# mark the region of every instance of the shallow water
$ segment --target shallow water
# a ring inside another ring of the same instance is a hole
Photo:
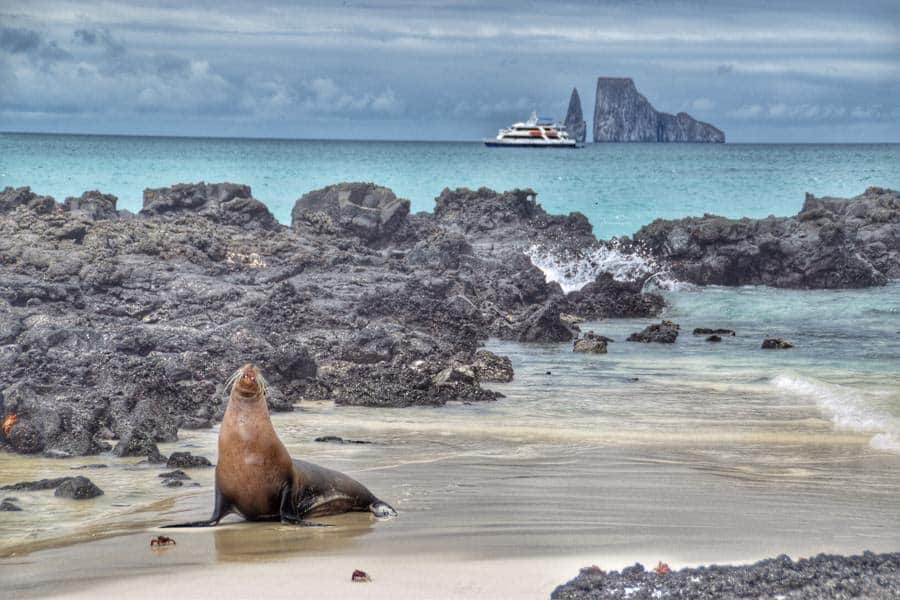
[[[273,415],[274,424],[293,455],[350,473],[399,510],[399,518],[377,522],[365,514],[329,518],[335,528],[313,529],[235,523],[216,530],[177,532],[179,547],[158,560],[161,565],[267,560],[294,555],[442,554],[476,558],[547,556],[644,556],[644,561],[705,562],[748,560],[784,552],[794,554],[896,550],[900,535],[896,498],[900,487],[900,389],[896,374],[900,358],[900,283],[872,290],[799,292],[758,288],[683,290],[667,293],[671,306],[666,316],[679,322],[683,330],[675,346],[629,343],[623,338],[651,321],[642,318],[582,324],[615,339],[606,356],[572,354],[569,344],[528,345],[491,341],[488,347],[513,359],[515,381],[493,386],[507,396],[494,403],[394,410],[335,407],[331,402],[305,403],[294,413]],[[205,517],[211,510],[213,469],[194,469],[190,474],[199,487],[163,488],[158,469],[107,456],[62,460],[0,455],[0,483],[79,473],[87,475],[107,492],[100,499],[81,503],[55,498],[51,492],[15,493],[26,512],[0,514],[0,577],[13,589],[40,593],[65,581],[87,578],[84,569],[51,567],[86,553],[105,557],[107,573],[132,573],[148,542],[151,526]],[[182,432],[180,442],[161,447],[164,453],[185,449],[215,459],[216,429]],[[690,334],[693,327],[736,328],[738,335],[715,345]],[[798,347],[785,351],[762,351],[758,345],[769,334],[791,339]],[[322,434],[371,441],[371,445],[330,445],[311,441]],[[146,534],[66,548],[47,547],[142,530]],[[69,472],[71,466],[98,462],[110,468]]]
[[[553,213],[584,212],[589,218],[598,237],[633,234],[641,226],[657,218],[675,218],[712,212],[736,218],[797,214],[807,193],[835,196],[855,196],[872,185],[900,189],[900,144],[844,145],[822,144],[590,144],[579,150],[540,149],[522,150],[487,148],[480,143],[264,140],[17,134],[0,134],[0,187],[30,185],[37,193],[53,195],[58,201],[94,188],[120,197],[119,206],[136,212],[142,206],[142,189],[196,181],[229,181],[251,185],[255,196],[267,204],[278,219],[288,224],[294,201],[308,191],[343,181],[370,181],[392,188],[397,195],[410,199],[413,211],[432,210],[435,198],[444,187],[488,187],[498,190],[531,187],[545,209]]]

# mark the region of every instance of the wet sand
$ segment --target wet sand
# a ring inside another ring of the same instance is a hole
[[[337,407],[327,402],[305,402],[293,413],[273,415],[273,423],[292,455],[352,474],[399,510],[399,518],[380,522],[365,514],[332,517],[329,529],[239,523],[209,530],[159,530],[158,525],[208,517],[212,506],[212,469],[191,469],[186,487],[164,488],[157,475],[166,469],[106,455],[65,460],[0,454],[0,484],[66,475],[87,475],[106,492],[100,498],[79,503],[54,497],[52,491],[1,493],[18,497],[22,513],[0,513],[0,589],[14,598],[65,595],[139,597],[206,597],[216,592],[230,596],[377,597],[544,597],[590,563],[615,570],[638,561],[649,567],[662,560],[674,568],[713,563],[745,564],[784,553],[793,557],[897,551],[900,532],[896,495],[900,485],[900,456],[892,446],[873,443],[895,417],[898,388],[889,364],[896,353],[894,338],[883,336],[884,316],[872,311],[873,330],[853,346],[833,342],[837,336],[783,329],[804,343],[788,353],[771,354],[758,350],[759,330],[714,347],[688,334],[673,347],[616,342],[607,356],[574,355],[568,345],[527,346],[495,343],[490,348],[513,359],[517,379],[497,387],[507,398],[494,403],[394,410]],[[217,430],[181,431],[178,443],[160,445],[164,454],[186,450],[215,459]],[[682,329],[703,325],[749,327],[707,314],[681,304]],[[622,321],[587,325],[619,339],[645,323]],[[725,308],[753,291],[715,291],[684,298],[695,303],[712,293]],[[161,552],[150,551],[149,540],[162,532],[175,538],[178,546]],[[312,441],[323,434],[374,442],[368,445],[323,444]],[[348,581],[354,568],[369,572],[374,582],[360,585]],[[72,471],[71,467],[100,462],[109,468]],[[835,417],[835,402],[848,409]],[[783,310],[796,315],[795,302]]]

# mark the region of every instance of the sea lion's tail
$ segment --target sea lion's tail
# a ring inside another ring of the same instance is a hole
[[[396,517],[398,514],[396,510],[387,503],[376,498],[375,501],[370,504],[369,509],[377,518],[387,518]]]

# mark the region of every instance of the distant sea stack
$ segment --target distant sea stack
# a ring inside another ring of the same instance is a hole
[[[586,139],[586,123],[584,120],[580,97],[578,93],[577,88],[573,88],[565,121],[565,125],[570,137],[580,144],[584,143]]]
[[[596,100],[593,129],[594,142],[706,142],[725,143],[725,133],[710,124],[696,120],[683,111],[675,115],[656,111],[650,103],[636,88],[631,78],[621,78],[599,77],[597,83]]]

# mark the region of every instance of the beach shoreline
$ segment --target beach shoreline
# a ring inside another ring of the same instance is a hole
[[[765,557],[749,555],[721,561],[708,557],[679,558],[675,549],[575,553],[552,556],[526,553],[504,557],[487,557],[464,551],[440,551],[435,545],[430,552],[408,553],[394,546],[383,552],[351,545],[318,552],[280,555],[274,546],[259,555],[262,539],[258,525],[234,524],[224,526],[233,542],[227,549],[216,545],[216,531],[164,530],[175,539],[176,545],[157,550],[149,549],[148,541],[163,530],[155,529],[0,560],[1,582],[8,597],[17,599],[122,597],[135,598],[265,597],[344,598],[486,598],[549,598],[552,592],[579,574],[579,570],[592,564],[607,573],[627,569],[632,572],[637,562],[650,572],[660,561],[674,571],[724,564],[746,570]],[[358,569],[370,576],[371,582],[353,582],[350,576]],[[797,549],[791,555],[795,560],[820,554],[810,549],[805,552]],[[842,561],[863,551],[847,547],[846,557],[831,557]],[[228,557],[205,563],[219,549]],[[280,534],[296,535],[297,531],[287,527]],[[241,548],[238,539],[245,538],[246,546]]]

